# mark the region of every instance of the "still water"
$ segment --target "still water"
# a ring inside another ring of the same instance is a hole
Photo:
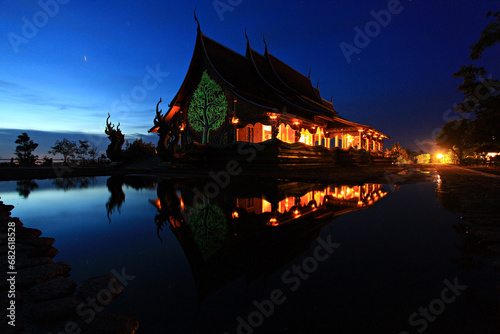
[[[26,226],[41,229],[44,236],[56,238],[54,245],[60,252],[54,259],[72,265],[71,277],[79,286],[85,279],[117,270],[131,276],[123,293],[106,307],[105,312],[138,317],[141,333],[485,333],[493,333],[498,327],[490,305],[498,298],[492,293],[500,280],[499,272],[491,268],[491,259],[479,256],[468,236],[459,232],[460,215],[446,211],[437,197],[437,178],[431,175],[429,181],[396,187],[376,184],[348,185],[249,180],[235,181],[223,188],[206,180],[167,179],[133,176],[0,182],[0,195],[4,203],[16,205],[13,212]]]

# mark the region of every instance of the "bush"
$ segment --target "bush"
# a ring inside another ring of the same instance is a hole
[[[126,142],[126,147],[124,153],[125,159],[128,160],[147,155],[154,154],[156,152],[154,144],[144,142],[142,138],[134,140],[132,143]]]

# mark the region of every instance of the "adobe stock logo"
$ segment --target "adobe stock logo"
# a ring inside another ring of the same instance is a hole
[[[243,1],[244,0],[227,0],[223,1],[219,0],[215,0],[214,2],[213,0],[213,6],[218,15],[221,22],[223,22],[225,18],[224,17],[224,13],[230,11],[228,12],[233,12],[235,7],[239,6]]]
[[[367,22],[364,28],[364,32],[359,26],[354,27],[355,34],[353,44],[342,42],[339,46],[348,64],[352,62],[351,56],[354,54],[358,54],[371,43],[371,39],[376,37],[381,33],[382,27],[386,27],[391,23],[393,14],[394,15],[400,14],[404,9],[399,0],[388,0],[387,9],[383,9],[377,12],[373,10],[370,13],[374,20]]]
[[[42,9],[33,14],[31,21],[25,16],[20,19],[23,23],[21,30],[21,35],[13,32],[8,33],[7,37],[15,53],[19,53],[19,46],[22,44],[26,44],[38,34],[39,30],[47,25],[49,21],[49,17],[54,18],[59,13],[60,5],[68,4],[69,0],[49,0],[45,1],[41,0],[37,3]]]
[[[433,300],[429,303],[428,307],[419,307],[418,311],[411,314],[408,319],[409,324],[413,327],[418,327],[414,329],[419,333],[423,333],[428,328],[429,322],[431,323],[435,321],[439,315],[441,315],[445,310],[447,305],[456,301],[458,297],[462,295],[462,292],[466,290],[468,286],[459,284],[456,276],[452,283],[446,279],[442,282],[447,286],[441,291],[440,297]],[[410,334],[410,331],[402,331],[398,334]]]
[[[283,284],[287,285],[289,291],[294,292],[298,290],[304,281],[308,280],[315,271],[319,268],[319,264],[326,261],[342,244],[333,243],[331,239],[331,234],[325,240],[319,236],[316,240],[317,244],[311,255],[303,259],[300,264],[293,264],[291,268],[285,271],[281,276],[281,280]],[[284,304],[287,300],[287,290],[278,288],[271,291],[268,298],[261,301],[253,300],[254,310],[245,317],[240,316],[236,318],[237,325],[236,330],[236,334],[254,334],[255,330],[264,324],[265,320],[273,315],[278,306]],[[227,332],[223,334],[231,334]]]

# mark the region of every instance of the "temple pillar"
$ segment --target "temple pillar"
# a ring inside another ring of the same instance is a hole
[[[295,143],[296,143],[300,142],[301,134],[300,128],[299,128],[295,130]]]
[[[271,131],[272,139],[276,139],[278,137],[279,131],[279,127],[275,124],[277,123],[273,123],[271,127]]]

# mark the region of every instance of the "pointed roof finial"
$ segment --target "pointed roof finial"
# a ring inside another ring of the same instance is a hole
[[[247,41],[248,46],[250,43],[249,44],[249,39],[247,33],[247,27],[245,27],[245,37]]]
[[[330,101],[333,105],[333,94],[331,94],[331,98]]]
[[[312,71],[311,67],[310,67],[308,75],[308,79],[310,79],[311,73],[311,69]]]
[[[318,79],[316,88],[319,89],[319,85],[320,81],[318,76]]]
[[[200,30],[201,30],[200,25],[200,23],[198,19],[197,18],[196,13],[197,7],[195,7],[194,12],[194,18],[197,23],[197,29]]]
[[[265,32],[263,35],[263,39],[265,46],[265,51],[267,54],[268,50],[267,43],[265,37]]]

